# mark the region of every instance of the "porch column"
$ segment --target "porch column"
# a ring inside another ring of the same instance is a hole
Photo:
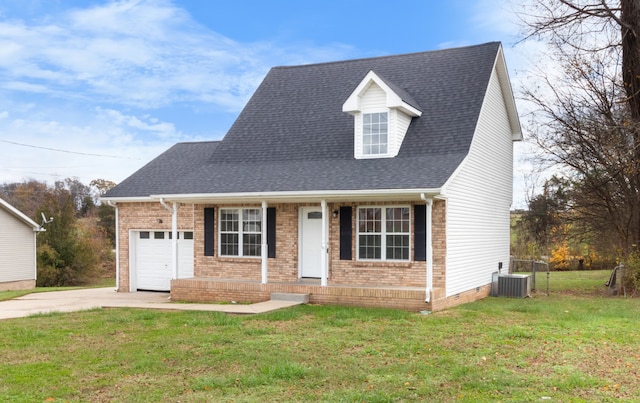
[[[267,202],[263,200],[262,204],[261,225],[262,230],[261,236],[262,240],[261,247],[261,283],[266,284],[268,280],[267,270],[268,256],[267,231]]]
[[[432,229],[432,211],[433,199],[430,198],[426,200],[426,292],[426,297],[425,301],[430,302],[432,290],[433,274],[433,264]]]
[[[178,223],[178,214],[177,216],[178,208],[178,203],[173,201],[172,205],[173,209],[172,210],[172,253],[173,279],[178,279],[179,275],[178,274],[179,269],[178,258],[178,233],[177,229]]]
[[[109,201],[106,203],[111,206],[115,209],[115,243],[116,265],[116,281],[115,292],[119,291],[120,271],[120,247],[119,224],[119,212],[117,204]]]
[[[327,286],[328,269],[327,262],[327,238],[328,220],[327,205],[326,200],[322,200],[321,203],[322,216],[321,255],[320,259],[321,271],[321,286]]]

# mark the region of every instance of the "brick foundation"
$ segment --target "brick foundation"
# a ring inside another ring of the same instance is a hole
[[[8,291],[25,290],[29,290],[35,288],[36,284],[36,280],[21,280],[23,281],[0,282],[0,291]]]

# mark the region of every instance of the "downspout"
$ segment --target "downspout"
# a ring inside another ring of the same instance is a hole
[[[267,284],[268,280],[268,275],[267,271],[268,265],[268,255],[267,232],[267,202],[263,200],[262,205],[262,220],[261,224],[262,232],[261,236],[262,240],[261,247],[261,284]]]
[[[163,207],[172,213],[172,269],[172,279],[178,279],[178,249],[177,218],[177,202],[173,202],[171,207],[165,203],[164,199],[160,197],[160,202]]]
[[[120,263],[119,246],[119,212],[117,204],[115,202],[108,200],[106,204],[114,208],[115,208],[115,231],[116,265],[116,286],[115,291],[118,292],[119,290]]]
[[[431,300],[433,273],[433,260],[432,241],[432,212],[433,198],[427,198],[424,193],[421,193],[420,197],[426,204],[426,277],[425,302],[429,303]]]
[[[327,286],[327,274],[328,270],[327,265],[327,232],[328,222],[327,205],[326,200],[321,200],[322,222],[321,257],[320,263],[321,265],[321,286]]]

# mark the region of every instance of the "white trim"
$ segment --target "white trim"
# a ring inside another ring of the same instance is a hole
[[[374,83],[380,87],[386,94],[386,106],[389,108],[398,108],[408,115],[415,117],[421,116],[422,112],[409,104],[403,101],[401,97],[392,89],[372,70],[368,72],[368,73],[343,104],[342,111],[353,114],[361,111],[361,97],[367,90],[372,83]]]
[[[115,210],[115,236],[116,270],[116,284],[115,291],[119,291],[120,266],[120,257],[119,250],[120,252],[119,244],[120,240],[119,239],[119,212],[117,204],[113,203],[109,203]]]
[[[178,232],[177,228],[178,224],[178,203],[173,201],[172,222],[172,226],[171,230],[172,236],[172,279],[179,279],[179,272],[178,239]]]
[[[509,119],[510,126],[513,141],[522,141],[523,139],[522,131],[511,84],[504,54],[500,44],[494,65],[494,68],[498,76],[501,90],[505,101],[505,105]],[[486,95],[483,101],[483,106],[486,99]]]
[[[432,232],[432,213],[433,199],[427,197],[423,194],[421,194],[421,199],[425,201],[426,205],[425,230],[426,246],[426,274],[425,297],[425,302],[429,303],[431,300],[431,295],[433,287],[433,255]]]
[[[328,219],[327,204],[326,200],[321,200],[322,222],[321,245],[321,257],[320,261],[321,269],[321,286],[327,286],[328,280],[328,260],[327,256],[328,252],[327,246],[328,242],[327,238],[328,234]]]
[[[23,213],[17,209],[7,202],[0,198],[0,206],[5,208],[8,212],[12,214],[29,226],[33,227],[34,231],[40,231],[40,225],[38,224]]]
[[[268,280],[268,255],[267,232],[267,202],[263,200],[262,204],[261,223],[262,228],[261,243],[261,284],[267,284]]]
[[[235,207],[231,206],[229,207],[219,207],[218,210],[217,234],[218,257],[225,258],[237,258],[258,259],[262,259],[262,257],[266,252],[263,247],[264,240],[261,240],[260,246],[261,248],[261,254],[255,256],[243,254],[243,241],[242,237],[245,233],[242,228],[243,220],[243,212],[246,210],[256,210],[260,211],[261,217],[261,227],[260,234],[262,239],[264,231],[263,222],[265,218],[263,216],[262,208],[258,206],[254,207]],[[238,231],[236,232],[229,231],[224,233],[238,233],[238,255],[222,255],[222,230],[221,226],[222,214],[223,210],[234,210],[238,212]],[[258,232],[252,232],[250,231],[246,234],[258,234]]]
[[[161,198],[169,201],[173,201],[194,203],[198,202],[205,203],[241,202],[245,203],[266,201],[271,202],[303,202],[323,200],[329,202],[352,201],[382,201],[392,199],[399,201],[419,201],[421,193],[434,197],[442,195],[441,188],[426,188],[422,189],[388,189],[366,190],[324,190],[281,192],[253,192],[174,194],[153,195],[146,201],[156,201]]]

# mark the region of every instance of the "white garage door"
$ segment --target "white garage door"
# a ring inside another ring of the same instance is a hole
[[[172,277],[172,248],[171,231],[140,231],[136,233],[135,268],[136,289],[141,290],[170,291],[170,281]],[[193,231],[178,231],[178,278],[193,278]]]

